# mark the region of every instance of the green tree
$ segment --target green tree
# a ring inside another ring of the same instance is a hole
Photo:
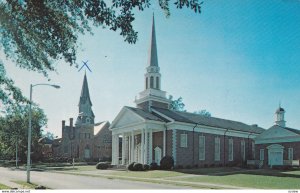
[[[187,111],[184,109],[185,105],[183,102],[183,101],[182,97],[180,97],[177,99],[173,99],[173,96],[171,95],[170,94],[168,99],[171,100],[170,108],[171,110],[180,111]]]
[[[207,117],[211,117],[211,113],[208,111],[204,109],[205,110],[194,111],[193,113],[201,115]]]
[[[91,26],[107,28],[117,32],[124,37],[124,41],[131,43],[135,43],[139,34],[134,29],[132,23],[135,19],[135,12],[143,10],[150,7],[154,0],[114,0],[110,1],[104,0],[57,0],[0,0],[0,50],[3,51],[7,58],[12,60],[18,67],[44,74],[47,78],[49,72],[55,70],[53,61],[62,59],[71,65],[75,64],[76,59],[77,41],[80,34],[91,33]],[[19,89],[15,87],[12,80],[6,75],[3,63],[0,60],[0,100],[5,104],[26,101]],[[164,11],[166,16],[170,16],[170,8],[169,3],[173,3],[179,9],[185,7],[190,9],[197,13],[201,12],[201,3],[197,0],[157,0],[161,9]]]
[[[54,134],[48,131],[46,133],[42,133],[42,137],[46,137],[52,140],[56,139],[55,138]]]
[[[13,108],[9,109],[5,117],[0,117],[0,159],[11,159],[15,157],[15,152],[16,142],[18,145],[19,158],[24,162],[26,160],[27,145],[28,121],[28,110],[29,110],[28,106],[21,106],[17,108]],[[44,113],[41,109],[36,106],[33,106],[32,111],[32,152],[33,150],[32,159],[34,161],[40,160],[41,153],[39,147],[38,141],[41,137],[42,127],[46,125],[47,119]]]

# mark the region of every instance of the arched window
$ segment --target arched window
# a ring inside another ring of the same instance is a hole
[[[154,79],[151,75],[150,80],[150,88],[153,88],[154,86]]]
[[[146,81],[145,85],[146,83],[145,88],[148,89],[148,77],[146,77]]]
[[[159,78],[160,77],[156,77],[156,89],[160,89]]]

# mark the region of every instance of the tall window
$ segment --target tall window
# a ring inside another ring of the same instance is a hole
[[[205,136],[199,136],[199,160],[205,160]]]
[[[260,149],[260,160],[264,160],[264,149]]]
[[[159,86],[159,77],[156,77],[156,89],[160,89]]]
[[[187,134],[180,134],[180,147],[187,147]]]
[[[241,142],[241,155],[243,162],[245,159],[245,142],[243,139]]]
[[[146,77],[146,81],[145,85],[146,83],[145,88],[148,89],[148,77]]]
[[[150,78],[150,88],[153,88],[154,86],[154,79],[152,75]]]
[[[217,137],[215,139],[215,150],[214,155],[215,161],[220,161],[220,139],[221,138]]]
[[[228,149],[228,159],[229,161],[233,161],[233,139],[229,139],[229,141],[228,146],[229,144]]]
[[[252,145],[252,158],[255,159],[255,142],[253,140]]]
[[[288,160],[293,160],[293,148],[288,148]]]

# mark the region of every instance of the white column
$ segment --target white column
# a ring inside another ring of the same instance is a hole
[[[163,133],[163,158],[166,154],[166,131],[164,128]]]
[[[141,163],[145,164],[144,161],[144,151],[145,153],[144,148],[145,147],[144,144],[145,140],[144,139],[145,135],[144,134],[144,129],[141,129]]]
[[[126,145],[125,141],[126,143],[126,138],[124,132],[122,135],[122,165],[125,165],[125,143]]]
[[[112,135],[112,165],[116,165],[117,164],[116,159],[117,159],[116,156],[116,145],[117,147],[116,140],[116,134]]]
[[[145,143],[144,147],[145,151],[144,156],[144,162],[147,164],[149,164],[148,158],[148,154],[149,150],[148,152],[149,147],[148,142],[149,141],[148,138],[148,133],[146,129],[145,130],[145,134],[144,132],[145,139]]]
[[[132,130],[131,135],[131,162],[132,162],[136,161],[134,159],[134,134]]]
[[[151,155],[153,155],[153,151],[152,138],[152,129],[150,129],[149,132],[149,164],[151,164],[153,160],[153,156]]]
[[[176,167],[176,162],[177,158],[176,160],[177,154],[177,134],[176,129],[173,129],[172,132],[172,156],[174,160],[174,164]]]
[[[116,151],[115,149],[116,153],[116,165],[119,165],[119,135],[117,135],[115,136],[116,140],[115,138],[116,142]]]
[[[132,136],[128,135],[128,160],[129,164],[128,162],[129,165],[132,161],[131,160],[131,137]]]

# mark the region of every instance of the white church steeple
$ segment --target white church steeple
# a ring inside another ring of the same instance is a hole
[[[285,127],[286,120],[285,122],[284,117],[285,110],[281,107],[281,106],[280,104],[279,107],[276,111],[275,114],[275,124],[281,126],[281,127]]]
[[[160,69],[158,63],[157,49],[156,38],[155,25],[154,16],[153,14],[152,25],[151,36],[149,52],[148,64],[146,69],[145,80],[145,90],[141,92],[140,91],[139,98],[134,101],[137,105],[137,106],[146,110],[150,110],[150,107],[154,106],[155,107],[165,108],[169,108],[170,101],[166,98],[166,92],[161,90],[161,78]]]

